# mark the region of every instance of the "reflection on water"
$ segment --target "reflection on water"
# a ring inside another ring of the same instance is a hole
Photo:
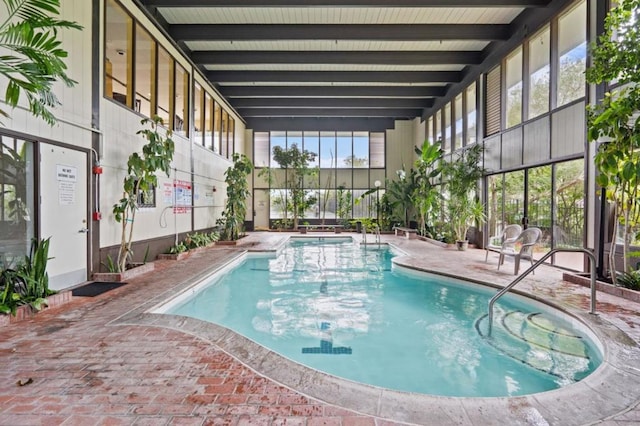
[[[534,311],[532,307],[505,296],[496,306],[493,339],[485,339],[481,334],[488,301],[494,292],[485,288],[425,274],[411,274],[390,268],[392,253],[388,250],[365,250],[351,242],[329,241],[325,243],[293,243],[273,259],[249,258],[242,265],[172,311],[221,324],[293,360],[325,372],[353,380],[399,390],[454,396],[506,396],[527,394],[556,388],[583,378],[600,363],[599,355],[588,347],[589,341],[578,336],[569,323]]]

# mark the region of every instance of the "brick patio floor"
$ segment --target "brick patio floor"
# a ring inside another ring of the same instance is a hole
[[[110,323],[156,296],[166,292],[168,297],[175,283],[192,280],[208,268],[228,261],[242,250],[241,246],[237,248],[213,248],[181,262],[157,261],[155,271],[134,279],[127,285],[92,298],[75,298],[68,304],[40,313],[32,319],[0,329],[0,425],[333,425],[356,426],[397,424],[390,421],[360,414],[310,398],[260,375],[209,343],[199,338],[179,331],[149,326],[114,325]],[[612,318],[638,341],[639,324],[638,305],[620,300],[620,309],[613,308],[617,298],[606,296],[604,306],[615,314]],[[467,256],[477,269],[507,280],[512,278],[507,271],[494,272],[495,264],[484,264],[484,252],[470,250]],[[284,237],[276,233],[257,233],[246,240],[252,249],[272,248]],[[604,419],[607,425],[640,424],[640,411],[632,408],[611,419]],[[415,245],[423,242],[405,241],[397,237],[387,237],[410,252]],[[584,291],[572,285],[575,292],[566,296],[584,305]],[[459,253],[444,251],[438,262],[451,264],[451,257]],[[553,290],[563,294],[569,283]],[[536,280],[532,286],[548,293]],[[545,274],[536,273],[537,281]]]

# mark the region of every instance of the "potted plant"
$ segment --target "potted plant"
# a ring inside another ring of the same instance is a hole
[[[485,221],[484,206],[477,200],[475,192],[478,180],[483,176],[484,170],[480,163],[483,151],[483,147],[477,144],[459,153],[451,161],[443,163],[442,172],[448,196],[446,203],[446,209],[448,218],[453,230],[458,250],[466,250],[468,245],[467,232],[472,223],[480,224]]]
[[[136,214],[142,193],[153,189],[157,184],[157,172],[161,171],[170,176],[170,164],[173,159],[175,146],[171,136],[171,131],[167,129],[165,137],[158,132],[158,125],[163,125],[161,117],[156,116],[152,119],[141,119],[142,126],[151,126],[136,132],[149,141],[142,148],[142,154],[135,152],[130,155],[127,164],[127,175],[124,179],[123,188],[123,197],[113,207],[113,213],[116,221],[122,224],[121,231],[121,241],[116,265],[119,273],[124,273],[133,255],[131,248]]]
[[[234,153],[233,158],[234,165],[228,168],[225,173],[225,181],[227,185],[227,198],[222,217],[217,223],[221,226],[220,239],[224,241],[237,241],[241,236],[244,230],[244,224],[246,213],[246,200],[251,196],[248,185],[247,176],[252,173],[253,167],[251,161],[243,154]]]

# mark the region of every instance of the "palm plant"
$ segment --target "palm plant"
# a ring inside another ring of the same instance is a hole
[[[415,147],[415,152],[419,157],[415,164],[417,175],[416,177],[417,183],[413,197],[420,219],[419,227],[422,235],[426,235],[427,223],[432,221],[435,212],[437,212],[440,199],[440,192],[434,181],[438,178],[442,171],[439,163],[442,153],[440,143],[430,144],[429,140],[425,140],[421,148]]]
[[[246,212],[246,201],[250,195],[248,185],[247,176],[252,172],[253,168],[251,161],[243,154],[234,153],[233,156],[234,165],[226,170],[225,175],[225,181],[227,185],[227,199],[225,209],[222,214],[221,224],[223,227],[221,236],[223,240],[234,241],[239,239],[243,229]]]
[[[26,96],[31,113],[35,116],[43,118],[49,125],[56,124],[56,119],[50,109],[60,104],[52,90],[55,82],[61,81],[70,88],[77,83],[67,76],[65,60],[67,52],[60,47],[61,43],[58,38],[58,31],[62,29],[81,29],[82,27],[74,22],[57,19],[49,15],[59,15],[60,0],[3,0],[4,11],[0,5],[0,16],[6,17],[0,24],[0,49],[3,53],[0,57],[0,75],[8,80],[4,100],[12,108],[17,107],[21,94]],[[8,118],[8,113],[0,108],[0,114]]]

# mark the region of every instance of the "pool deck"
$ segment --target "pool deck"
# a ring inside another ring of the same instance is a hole
[[[543,265],[517,286],[519,290],[559,306],[587,322],[602,339],[608,356],[602,367],[585,380],[558,390],[516,398],[451,398],[396,392],[346,381],[292,363],[227,330],[192,319],[148,313],[150,309],[247,251],[268,251],[277,249],[291,233],[262,232],[249,234],[237,247],[213,247],[179,262],[167,260],[157,261],[155,271],[130,280],[129,284],[95,297],[76,297],[68,304],[41,313],[30,320],[0,328],[0,425],[334,425],[353,426],[407,424],[442,425],[582,425],[587,424],[620,425],[640,424],[640,304],[598,292],[597,316],[588,315],[589,289],[562,280],[562,270]],[[421,269],[450,274],[502,286],[513,280],[513,265],[509,263],[497,271],[497,254],[491,253],[486,264],[484,250],[470,249],[465,252],[386,234],[382,239],[407,253],[397,263]],[[306,236],[335,236],[331,233],[314,233]],[[352,236],[360,241],[361,235],[345,233],[340,236]]]

